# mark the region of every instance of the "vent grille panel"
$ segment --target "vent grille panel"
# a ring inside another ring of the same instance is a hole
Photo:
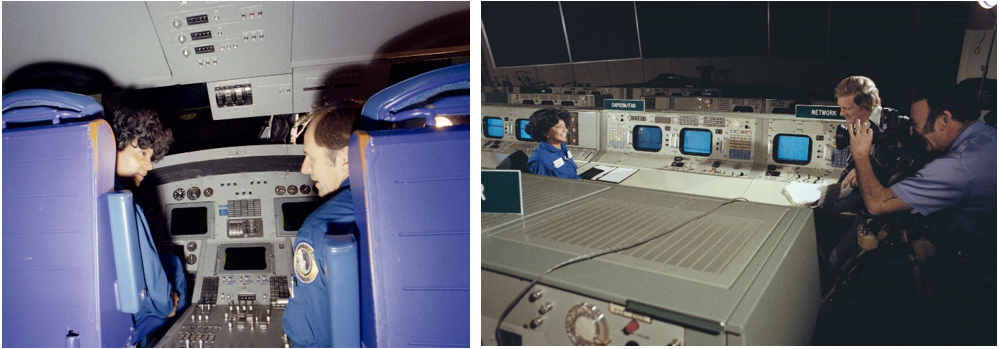
[[[578,202],[545,212],[525,220],[524,224],[505,228],[493,236],[516,241],[528,241],[535,245],[578,255],[582,255],[609,248],[631,244],[674,229],[669,233],[638,247],[599,257],[598,260],[722,287],[730,287],[755,255],[788,210],[778,206],[733,203],[677,229],[679,225],[717,207],[722,201],[688,197],[662,192],[643,191],[630,188],[616,187]]]

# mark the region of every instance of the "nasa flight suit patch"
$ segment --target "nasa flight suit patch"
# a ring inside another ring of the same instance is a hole
[[[311,245],[305,242],[301,242],[296,247],[294,254],[294,262],[296,275],[299,280],[304,283],[309,283],[313,282],[318,274],[318,267],[314,255],[314,250]]]

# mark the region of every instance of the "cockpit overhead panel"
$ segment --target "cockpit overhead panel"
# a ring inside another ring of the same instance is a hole
[[[290,2],[193,2],[147,2],[147,6],[175,82],[181,84],[232,79],[250,76],[263,76],[291,73],[291,46],[292,6]]]

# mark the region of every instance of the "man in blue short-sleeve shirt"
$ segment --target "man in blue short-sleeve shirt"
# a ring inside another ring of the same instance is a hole
[[[354,234],[355,238],[358,231],[355,221],[354,210],[348,177],[347,152],[350,135],[354,127],[357,110],[351,107],[317,110],[304,134],[303,150],[306,156],[300,172],[311,176],[316,183],[317,194],[321,197],[333,196],[309,215],[298,232],[294,245],[294,267],[296,282],[282,321],[285,332],[294,347],[332,347],[332,333],[326,283],[328,270],[326,270],[323,251],[324,239],[327,235]]]
[[[532,113],[525,131],[535,140],[541,143],[531,155],[527,163],[529,172],[540,175],[550,176],[573,179],[580,179],[577,173],[577,167],[566,145],[568,131],[567,126],[570,116],[568,112],[562,109],[542,109]]]
[[[874,175],[868,155],[872,140],[872,133],[863,123],[852,124],[851,151],[855,160],[862,197],[869,212],[874,215],[913,210],[935,221],[944,228],[944,235],[957,239],[961,253],[975,264],[981,276],[995,280],[996,254],[996,130],[978,120],[979,113],[974,102],[954,84],[923,85],[913,92],[911,135],[924,150],[937,157],[912,176],[885,189]]]

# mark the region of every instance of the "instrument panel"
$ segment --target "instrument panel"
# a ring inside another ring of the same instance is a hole
[[[281,326],[283,311],[291,295],[289,286],[294,282],[292,253],[295,236],[307,217],[323,201],[316,194],[315,184],[308,176],[298,172],[304,158],[301,145],[261,145],[207,150],[166,156],[151,173],[157,184],[156,190],[161,200],[167,236],[177,251],[182,251],[186,271],[194,280],[188,308],[157,345],[161,347],[216,347],[225,346],[248,347],[254,346],[281,347],[289,344]]]
[[[570,126],[569,146],[582,173],[596,166],[637,168],[640,172],[623,180],[620,184],[648,188],[675,190],[696,194],[727,197],[745,197],[750,200],[775,204],[787,204],[787,199],[780,193],[787,183],[831,184],[837,182],[849,160],[849,149],[837,150],[835,146],[835,128],[843,122],[837,119],[799,118],[784,114],[687,111],[669,110],[627,111],[566,108],[574,113],[574,121]],[[482,168],[496,168],[511,154],[521,151],[529,156],[537,146],[520,128],[538,107],[483,105]],[[655,99],[701,98],[668,96]],[[707,175],[704,181],[690,175]],[[703,188],[721,186],[706,193]],[[725,179],[719,183],[707,178]]]
[[[533,107],[519,107],[482,105],[482,132],[481,147],[484,165],[488,162],[493,168],[504,158],[517,151],[521,151],[529,157],[538,146],[538,142],[534,140],[526,133],[525,129],[531,115],[541,108]],[[577,165],[583,164],[592,160],[597,154],[597,111],[588,109],[572,108],[567,108],[571,116],[568,126],[567,146],[572,152]]]
[[[598,107],[603,105],[603,101],[607,96],[599,94],[567,94],[545,93],[514,93],[509,95],[509,103],[517,105],[560,106],[567,107]]]
[[[784,182],[793,181],[819,183],[835,182],[848,163],[850,154],[849,149],[837,150],[835,146],[835,129],[843,121],[829,120],[799,119],[788,118],[775,118],[767,120],[767,133],[766,141],[768,151],[766,152],[767,168],[759,178]]]
[[[615,164],[664,169],[674,171],[749,178],[753,163],[757,156],[754,147],[754,140],[758,133],[758,120],[737,114],[718,114],[667,112],[662,113],[605,111],[603,120],[607,126],[605,146],[608,151],[617,152],[618,156],[609,155]],[[625,155],[640,155],[630,157]]]

